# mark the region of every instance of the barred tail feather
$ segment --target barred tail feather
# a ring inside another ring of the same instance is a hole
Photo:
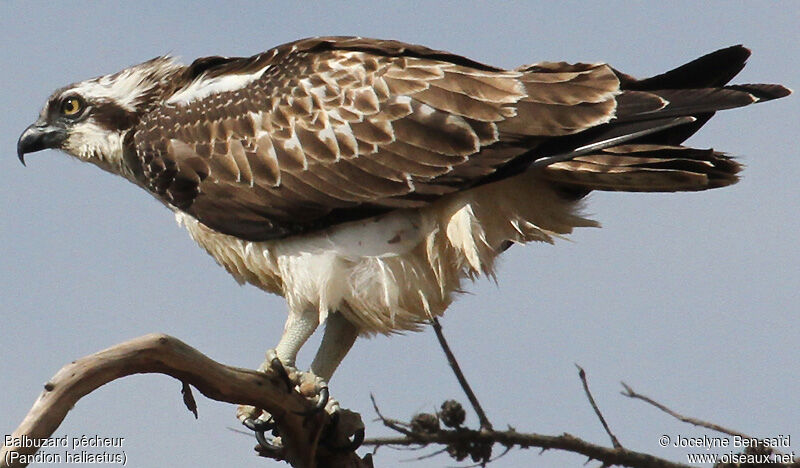
[[[614,70],[620,82],[621,93],[616,97],[615,117],[607,123],[574,135],[551,140],[538,148],[538,159],[532,165],[541,177],[567,189],[568,193],[581,196],[593,190],[643,192],[697,191],[726,186],[737,182],[741,165],[725,154],[709,149],[696,149],[680,145],[711,118],[715,112],[785,97],[792,91],[778,84],[727,84],[744,66],[751,52],[742,46],[733,46],[709,54],[663,74],[640,80]]]
[[[582,191],[587,190],[642,192],[662,192],[697,191],[726,186],[737,182],[741,165],[728,156],[710,149],[699,149],[677,146],[646,144],[630,144],[612,147],[547,166],[541,173],[542,177],[565,187]]]

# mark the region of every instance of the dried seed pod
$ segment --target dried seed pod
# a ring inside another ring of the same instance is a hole
[[[421,413],[414,415],[410,423],[412,431],[423,433],[434,433],[440,430],[439,420],[436,415],[427,413]]]
[[[461,404],[454,400],[446,400],[441,406],[441,411],[439,412],[439,416],[443,424],[448,427],[456,428],[462,425],[465,421],[466,413]]]

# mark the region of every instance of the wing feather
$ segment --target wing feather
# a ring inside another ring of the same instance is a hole
[[[135,136],[136,148],[144,169],[144,185],[164,200],[184,210],[215,230],[251,240],[278,238],[399,207],[421,206],[443,195],[475,185],[547,137],[569,135],[608,121],[614,117],[619,82],[611,69],[604,65],[548,63],[504,71],[452,54],[397,42],[352,38],[316,38],[288,44],[247,59],[207,58],[186,69],[187,83],[173,90],[181,97],[154,108],[142,121]],[[241,75],[242,87],[210,93],[203,80],[219,79]]]

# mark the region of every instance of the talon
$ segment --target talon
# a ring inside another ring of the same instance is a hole
[[[330,438],[335,432],[335,428],[339,423],[339,413],[336,412],[331,415],[331,423],[326,432],[324,439],[328,439],[323,442],[329,450],[337,452],[349,452],[354,451],[361,446],[365,438],[365,428],[361,427],[357,429],[353,435],[353,440],[348,439],[348,443],[340,446],[337,446],[330,444]]]
[[[244,425],[255,433],[255,437],[258,443],[258,451],[265,452],[275,455],[281,452],[282,448],[273,444],[266,439],[265,431],[272,430],[275,426],[274,421],[270,416],[270,419],[266,421],[262,420],[255,420],[252,418],[247,418],[241,422]]]
[[[286,369],[278,357],[274,357],[270,362],[271,368],[275,370],[279,377],[283,379],[286,384],[289,391],[290,391],[294,388],[294,384],[292,383],[288,373]]]
[[[323,386],[319,391],[319,398],[313,407],[308,410],[295,412],[297,414],[303,416],[310,416],[316,414],[325,409],[330,397],[329,390],[327,386]]]
[[[275,454],[280,453],[282,449],[281,447],[271,444],[266,438],[264,431],[258,431],[254,433],[258,444],[260,452],[261,451],[267,452]]]
[[[327,386],[320,388],[319,395],[319,399],[314,407],[314,412],[323,410],[326,406],[329,400],[330,395],[329,390]]]
[[[247,418],[241,422],[246,426],[246,427],[252,431],[265,433],[267,431],[272,430],[275,426],[274,420],[271,416],[270,419],[265,421],[260,419]]]

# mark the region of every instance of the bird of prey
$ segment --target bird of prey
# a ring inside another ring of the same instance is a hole
[[[445,311],[465,279],[493,272],[495,258],[512,245],[535,241],[550,242],[578,227],[598,225],[581,215],[581,201],[590,191],[669,192],[705,190],[735,184],[741,165],[718,151],[681,146],[717,111],[783,97],[791,91],[774,84],[727,84],[743,67],[750,51],[739,45],[714,52],[659,76],[638,80],[603,63],[542,62],[507,70],[449,53],[395,41],[348,37],[317,37],[293,42],[250,57],[203,57],[186,66],[165,55],[111,74],[69,85],[52,93],[39,117],[18,139],[18,156],[48,148],[56,148],[141,186],[168,207],[197,243],[239,281],[285,297],[289,311],[283,335],[272,353],[287,368],[295,365],[296,353],[321,323],[326,323],[323,340],[309,370],[325,385],[358,336],[414,330]]]

